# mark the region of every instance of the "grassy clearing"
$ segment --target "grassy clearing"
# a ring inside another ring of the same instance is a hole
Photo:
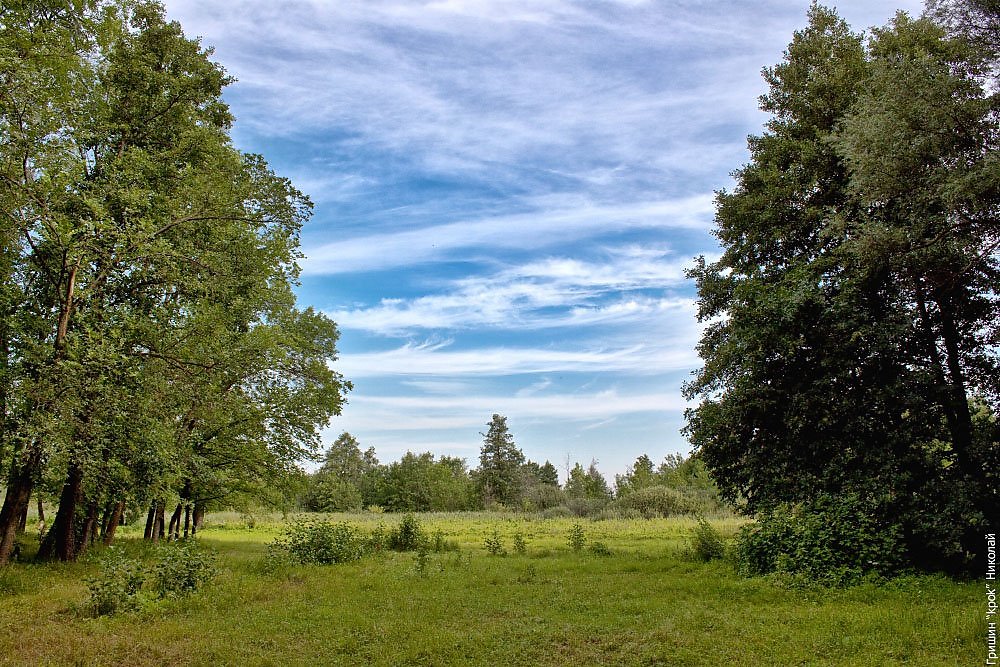
[[[425,527],[461,544],[459,552],[431,553],[425,570],[419,573],[413,553],[374,554],[354,563],[330,566],[282,566],[272,572],[263,567],[265,547],[282,529],[280,517],[257,517],[250,523],[241,515],[211,515],[200,539],[219,552],[220,574],[207,589],[189,598],[162,602],[141,611],[93,620],[78,611],[87,594],[82,579],[97,570],[94,561],[65,565],[18,565],[0,572],[0,664],[162,664],[591,665],[957,665],[980,664],[985,656],[980,586],[931,577],[917,577],[841,590],[792,588],[775,579],[739,579],[726,562],[696,563],[683,555],[693,520],[595,521],[474,513],[420,516]],[[574,523],[582,523],[587,540],[606,543],[612,555],[571,551],[567,537]],[[510,553],[515,532],[527,541],[526,555],[489,556],[484,541],[497,530]],[[334,515],[368,529],[397,524],[398,515]],[[150,551],[125,531],[122,547],[141,557]],[[734,533],[738,520],[713,522],[725,536]]]

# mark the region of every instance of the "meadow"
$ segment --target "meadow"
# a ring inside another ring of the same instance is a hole
[[[275,565],[266,548],[288,525],[280,516],[210,514],[197,540],[216,554],[217,574],[205,587],[189,596],[153,602],[137,610],[97,617],[87,613],[87,579],[101,570],[100,550],[75,563],[17,564],[0,570],[0,664],[260,665],[974,665],[985,660],[985,634],[980,585],[927,576],[911,576],[839,589],[810,586],[778,577],[748,579],[737,576],[728,561],[700,562],[690,554],[691,518],[593,520],[479,512],[417,515],[423,527],[458,549],[418,555],[391,551],[369,554],[357,562],[331,565]],[[125,526],[116,548],[138,558],[153,558],[157,549],[141,542],[141,526]],[[390,529],[400,522],[398,514],[330,515],[371,532],[381,523]],[[725,538],[734,535],[740,520],[719,518],[711,523]],[[581,525],[587,545],[575,552],[568,540],[576,524]],[[490,555],[485,541],[497,534],[507,555]],[[514,534],[524,537],[525,554],[514,553]]]

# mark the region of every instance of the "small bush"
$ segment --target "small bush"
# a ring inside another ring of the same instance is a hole
[[[527,552],[527,544],[522,533],[518,532],[513,535],[513,546],[514,552],[520,555],[525,555]]]
[[[97,576],[85,579],[89,592],[88,608],[95,617],[133,609],[140,605],[139,593],[145,577],[144,567],[140,561],[129,558],[117,548],[110,546],[101,559],[99,572]]]
[[[367,546],[370,551],[377,552],[384,551],[387,547],[388,541],[388,537],[385,526],[381,521],[372,531],[367,540]]]
[[[573,551],[578,552],[582,550],[586,543],[586,540],[582,526],[578,523],[573,525],[568,540],[569,545]]]
[[[491,535],[486,538],[485,545],[487,552],[495,556],[506,556],[507,554],[498,530],[494,530]]]
[[[271,553],[276,555],[282,554],[292,561],[301,564],[329,564],[356,561],[363,557],[367,540],[357,528],[346,523],[335,523],[323,521],[299,521],[288,528],[285,533],[269,546]]]
[[[614,554],[609,547],[604,542],[596,541],[591,543],[590,547],[590,551],[594,554],[600,556],[610,556]]]
[[[438,530],[433,533],[431,546],[434,551],[439,553],[449,551],[457,551],[459,548],[459,543],[455,540],[447,540],[443,531]]]
[[[214,555],[198,547],[193,540],[185,540],[162,548],[158,560],[153,569],[152,576],[153,587],[160,598],[181,596],[195,592],[215,576],[217,572]]]
[[[903,546],[898,526],[884,524],[875,517],[873,506],[855,496],[835,496],[823,495],[807,505],[781,507],[742,529],[737,537],[735,555],[739,571],[748,576],[778,573],[800,575],[814,581],[832,585],[849,585],[862,579],[867,575],[890,576],[900,571],[903,561]]]
[[[390,548],[396,551],[411,551],[416,550],[422,545],[426,544],[427,538],[423,528],[417,518],[410,514],[406,514],[397,528],[390,532],[388,543]]]
[[[723,558],[725,554],[725,545],[721,536],[716,529],[703,518],[699,518],[697,526],[693,529],[691,539],[691,550],[694,557],[705,562]]]

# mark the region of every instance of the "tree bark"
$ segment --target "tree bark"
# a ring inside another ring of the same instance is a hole
[[[8,563],[14,548],[17,525],[24,508],[28,506],[32,489],[35,472],[40,462],[41,454],[41,444],[33,443],[30,447],[22,466],[13,466],[9,476],[5,499],[0,514],[0,566]]]
[[[175,540],[179,539],[180,522],[182,513],[182,504],[178,503],[174,511],[171,516],[169,524],[168,535],[168,540]]]
[[[114,506],[108,523],[103,535],[103,542],[106,546],[111,544],[114,538],[118,526],[121,522],[125,506],[125,500],[119,500]]]
[[[17,533],[25,533],[27,526],[27,519],[30,503],[30,491],[29,493],[28,502],[25,503],[22,509],[21,514],[18,521]]]
[[[93,500],[87,504],[87,513],[77,551],[78,555],[94,544],[97,531],[98,507],[97,501]]]
[[[75,463],[71,463],[67,473],[67,477],[62,490],[58,509],[53,524],[41,546],[38,553],[38,560],[44,560],[54,557],[62,561],[71,561],[75,559],[78,552],[78,544],[76,538],[76,511],[82,496],[83,469]]]
[[[164,518],[165,512],[165,501],[162,500],[157,502],[153,530],[153,542],[156,543],[165,538],[165,522]]]
[[[147,518],[145,526],[144,535],[144,540],[152,540],[153,536],[153,529],[156,513],[157,501],[154,499],[151,504],[147,514]]]
[[[203,527],[205,509],[203,504],[196,501],[194,507],[193,514],[192,535],[196,534],[197,530]]]

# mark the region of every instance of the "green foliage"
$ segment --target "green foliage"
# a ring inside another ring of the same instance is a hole
[[[406,514],[396,528],[390,532],[388,542],[388,547],[396,551],[412,551],[417,549],[426,544],[428,540],[426,533],[419,520],[412,514]]]
[[[367,541],[367,549],[374,552],[380,552],[385,550],[388,546],[389,537],[384,524],[380,522],[371,532]]]
[[[664,486],[649,486],[632,492],[614,502],[613,507],[619,510],[637,512],[646,518],[677,516],[691,513],[698,509],[695,503],[684,493],[675,489]]]
[[[111,547],[104,553],[100,563],[100,571],[96,576],[85,579],[89,593],[88,608],[95,617],[133,609],[140,604],[139,594],[146,575],[145,569],[141,561],[130,558],[118,548]]]
[[[893,534],[905,536],[904,558],[915,567],[969,573],[973,555],[981,554],[989,517],[1000,516],[1000,489],[992,472],[1000,454],[1000,437],[981,438],[973,412],[979,396],[995,412],[1000,391],[1000,256],[995,252],[1000,99],[996,94],[997,50],[980,39],[957,38],[931,20],[900,15],[866,41],[831,10],[813,4],[806,29],[796,32],[782,62],[764,71],[769,88],[760,105],[771,117],[763,134],[749,138],[751,161],[736,172],[736,188],[717,195],[716,234],[725,252],[712,264],[701,259],[690,274],[697,282],[700,320],[706,325],[698,350],[705,364],[684,392],[699,405],[688,411],[686,433],[726,499],[764,517],[778,538],[783,519],[768,515],[782,505],[806,507],[793,524],[810,536],[819,533],[808,517],[840,514],[816,498],[872,498],[858,515],[877,518],[878,531],[862,530],[867,539],[882,534],[891,559],[899,553]],[[841,535],[825,544],[782,545],[793,570],[833,571],[834,580],[872,567],[854,562],[856,545]],[[948,10],[980,3],[947,2]]]
[[[524,536],[521,532],[516,532],[512,539],[513,548],[515,553],[519,555],[525,555],[527,552],[527,545]]]
[[[309,477],[301,502],[304,509],[316,512],[344,512],[360,510],[362,504],[362,495],[354,483],[337,477],[333,472],[321,471]]]
[[[575,552],[579,552],[583,549],[587,542],[582,524],[577,523],[572,526],[568,539],[568,543],[571,549]]]
[[[762,575],[776,572],[800,575],[817,582],[835,585],[847,585],[858,581],[866,575],[890,576],[901,571],[905,563],[905,551],[898,525],[888,524],[874,516],[872,505],[856,497],[840,497],[822,496],[813,502],[796,506],[782,506],[762,517],[756,524],[749,524],[741,530],[736,540],[735,555],[738,568],[745,575]]]
[[[485,548],[490,555],[497,556],[506,556],[507,554],[503,541],[498,530],[494,529],[490,535],[489,534],[485,540]]]
[[[705,562],[723,558],[726,552],[725,544],[720,534],[710,523],[703,518],[699,518],[697,526],[693,529],[691,539],[691,551],[695,558]]]
[[[595,555],[605,557],[613,555],[613,553],[609,546],[605,543],[600,541],[592,541],[588,549]]]
[[[269,545],[269,552],[274,559],[285,558],[295,563],[306,564],[327,564],[344,563],[359,560],[364,556],[367,540],[359,529],[345,522],[337,523],[326,521],[299,520],[287,528],[283,535]]]
[[[559,505],[545,509],[541,514],[543,518],[548,519],[563,518],[575,516],[574,512],[565,505]]]
[[[524,454],[516,445],[507,425],[506,417],[498,414],[493,414],[487,433],[482,433],[483,441],[480,456],[480,466],[477,472],[477,487],[484,505],[488,508],[498,503],[511,507],[520,506],[523,492],[524,482],[522,468],[525,462]]]
[[[157,562],[152,570],[152,588],[161,597],[176,597],[190,594],[198,590],[217,574],[216,557],[193,540],[181,540],[160,549]]]

